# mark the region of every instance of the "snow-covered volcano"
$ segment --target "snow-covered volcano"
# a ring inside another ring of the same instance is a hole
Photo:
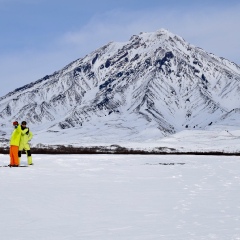
[[[155,32],[141,34],[132,36],[129,41],[121,43],[112,42],[81,58],[71,63],[62,69],[37,81],[24,86],[0,98],[0,112],[2,131],[15,120],[26,120],[31,128],[39,138],[35,138],[36,143],[43,142],[54,143],[58,141],[61,142],[81,144],[82,137],[91,139],[92,136],[111,136],[113,140],[125,139],[130,140],[136,138],[146,140],[153,136],[159,138],[173,134],[187,129],[203,129],[210,126],[230,123],[239,127],[240,105],[240,66],[225,59],[216,56],[188,43],[182,38],[166,30],[162,29]]]

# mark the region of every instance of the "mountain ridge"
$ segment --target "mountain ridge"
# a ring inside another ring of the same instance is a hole
[[[133,35],[129,41],[121,43],[111,42],[87,55],[72,62],[62,69],[15,90],[0,98],[0,116],[5,123],[18,119],[24,119],[38,131],[60,131],[66,129],[72,129],[76,131],[88,123],[97,126],[101,121],[106,127],[112,119],[117,123],[110,126],[121,131],[125,129],[134,129],[134,133],[148,129],[155,129],[161,137],[170,135],[185,129],[201,129],[225,121],[232,111],[240,109],[240,66],[225,59],[216,56],[188,43],[182,38],[164,29],[155,32]]]

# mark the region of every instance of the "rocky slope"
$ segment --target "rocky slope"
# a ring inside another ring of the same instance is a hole
[[[121,43],[112,42],[82,58],[71,63],[62,69],[37,81],[24,86],[0,98],[0,116],[3,126],[8,126],[12,120],[26,120],[35,132],[69,133],[67,139],[71,138],[71,131],[65,132],[74,128],[75,133],[86,126],[90,128],[99,129],[98,134],[110,127],[109,135],[114,133],[121,136],[121,130],[129,132],[123,136],[132,140],[141,131],[143,139],[148,137],[148,130],[152,131],[160,137],[169,135],[185,129],[203,129],[208,126],[230,121],[234,124],[235,120],[239,116],[240,106],[240,67],[226,59],[218,57],[188,43],[184,39],[163,29],[150,33],[142,33],[132,36],[129,41]],[[236,120],[236,125],[240,124]]]

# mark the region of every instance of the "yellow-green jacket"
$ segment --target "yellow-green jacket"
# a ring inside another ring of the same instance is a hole
[[[32,139],[33,135],[31,131],[28,131],[28,127],[26,132],[25,130],[27,129],[22,130],[21,136],[20,139],[19,149],[20,151],[24,149],[25,150],[30,150],[30,147],[28,142]]]
[[[21,130],[21,126],[20,124],[13,130],[10,140],[10,145],[19,146],[20,143],[21,133],[25,133],[29,130],[27,129]]]

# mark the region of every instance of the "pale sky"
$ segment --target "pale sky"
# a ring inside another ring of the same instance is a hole
[[[1,82],[0,97],[17,88],[34,81],[61,69],[72,61],[83,57],[87,54],[112,41],[121,42],[128,41],[132,35],[142,32],[151,32],[163,28],[182,37],[188,42],[207,51],[234,62],[240,65],[240,0],[234,0],[143,0],[46,0],[0,0],[0,76]]]

